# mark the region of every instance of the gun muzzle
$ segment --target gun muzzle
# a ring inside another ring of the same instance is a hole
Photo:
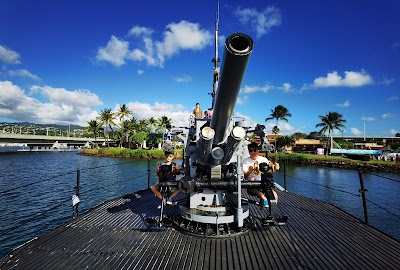
[[[240,33],[231,34],[226,40],[225,45],[225,51],[223,59],[221,77],[218,88],[214,110],[210,127],[215,130],[214,144],[220,144],[224,142],[228,135],[229,131],[228,129],[234,108],[241,85],[253,47],[253,40],[248,35]]]

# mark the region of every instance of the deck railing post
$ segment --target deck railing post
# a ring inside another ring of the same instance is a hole
[[[79,214],[79,207],[78,209],[79,204],[80,188],[80,170],[78,167],[77,171],[76,184],[76,190],[75,197],[74,195],[72,199],[73,209],[73,218],[77,218]]]
[[[287,192],[286,179],[286,160],[283,160],[283,165],[284,169],[283,167],[284,177],[284,191]]]
[[[365,224],[368,224],[368,214],[366,200],[366,194],[365,194],[368,190],[364,188],[364,183],[361,168],[360,166],[358,169],[358,171],[360,182],[360,188],[359,192],[361,193],[363,204],[364,216],[364,220]]]
[[[147,167],[148,177],[148,188],[150,188],[150,159],[148,159],[148,165],[147,163],[148,167],[147,165],[148,169]]]

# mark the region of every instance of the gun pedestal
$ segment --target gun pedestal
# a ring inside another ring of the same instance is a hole
[[[238,179],[242,180],[241,161],[237,161],[240,154],[238,150],[242,147],[242,143],[246,134],[244,128],[238,125],[234,127],[232,118],[234,108],[240,89],[241,84],[253,47],[253,40],[245,34],[236,33],[229,36],[226,40],[224,57],[222,63],[222,73],[218,85],[215,103],[213,102],[213,114],[211,119],[195,119],[192,128],[195,132],[186,143],[187,162],[189,171],[181,183],[180,190],[190,194],[189,207],[180,206],[180,213],[174,219],[174,226],[188,233],[210,237],[233,236],[248,231],[254,224],[249,214],[249,210],[241,205],[241,197],[237,198],[233,193],[240,194],[237,187]]]

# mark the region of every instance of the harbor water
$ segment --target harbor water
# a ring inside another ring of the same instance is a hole
[[[77,172],[79,168],[80,174],[80,196],[79,213],[84,212],[105,201],[136,191],[148,188],[148,162],[144,160],[138,160],[98,157],[82,156],[74,152],[53,152],[15,153],[0,153],[0,209],[2,218],[0,220],[0,258],[2,258],[15,248],[40,235],[64,223],[72,218],[72,204],[71,197],[76,193]],[[288,191],[330,203],[346,211],[364,221],[362,202],[359,191],[360,187],[358,171],[323,167],[287,165],[286,170],[286,186]],[[363,173],[367,199],[369,224],[400,241],[400,174],[380,172]],[[159,161],[151,159],[150,164],[151,174],[150,185],[158,181],[153,169]],[[275,175],[275,181],[284,187],[283,165]],[[283,200],[278,204],[285,204]]]

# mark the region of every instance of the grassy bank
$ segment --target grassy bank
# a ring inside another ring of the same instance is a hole
[[[295,164],[314,165],[333,167],[340,168],[352,169],[356,169],[360,167],[364,170],[387,171],[396,172],[400,173],[400,164],[393,161],[373,160],[366,161],[346,158],[341,156],[331,156],[308,154],[294,153],[290,154],[274,153],[273,154],[269,154],[269,158],[273,158],[282,164],[283,162]]]
[[[115,148],[95,148],[93,149],[84,149],[78,152],[79,154],[91,156],[108,157],[128,158],[139,159],[146,159],[150,158],[155,159],[161,159],[165,158],[164,152],[163,150],[155,149],[148,150],[140,149]],[[176,158],[182,158],[182,149],[177,149],[174,154]]]
[[[338,156],[329,156],[309,154],[294,153],[290,154],[274,153],[269,154],[269,158],[273,158],[282,164],[284,162],[294,164],[313,165],[352,169],[360,167],[365,170],[388,171],[396,172],[400,173],[400,165],[392,161],[372,160],[368,161],[356,160]],[[99,148],[97,149],[84,149],[79,152],[79,154],[92,156],[107,157],[129,158],[138,159],[163,159],[165,156],[162,150],[155,149],[149,150],[137,149],[115,148]],[[182,149],[176,149],[174,153],[176,158],[182,158]]]

